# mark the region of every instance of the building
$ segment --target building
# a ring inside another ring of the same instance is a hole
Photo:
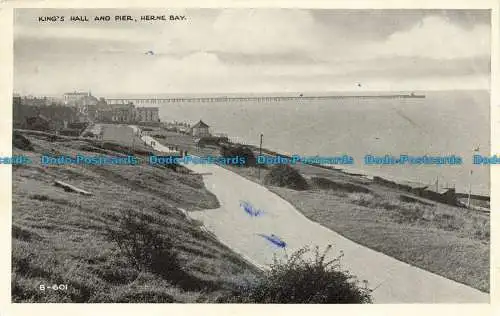
[[[29,97],[24,97],[20,99],[21,104],[28,106],[43,107],[45,107],[49,105],[50,101],[50,99],[46,97],[39,97],[27,96]],[[17,99],[18,101],[20,100],[18,99]]]
[[[91,121],[91,118],[89,116],[89,110],[92,110],[98,104],[99,100],[95,97],[91,95],[91,92],[73,92],[71,93],[65,93],[63,96],[63,101],[66,106],[75,107],[77,108],[78,120],[84,122]]]
[[[98,109],[95,117],[95,121],[100,122],[112,122],[113,115],[113,111],[114,110],[105,108],[106,109]]]
[[[208,125],[201,120],[200,121],[191,127],[191,132],[192,136],[199,137],[203,137],[210,136],[209,127]]]
[[[102,96],[95,105],[89,105],[88,107],[88,111],[87,116],[90,122],[91,121],[92,122],[98,120],[99,111],[108,109],[109,107],[106,101]]]
[[[136,109],[136,120],[139,122],[158,122],[160,121],[159,116],[159,108],[157,107],[139,107],[137,108]]]
[[[114,106],[112,110],[112,121],[115,122],[135,122],[136,120],[136,116],[135,107],[132,102],[128,104],[119,106]]]
[[[97,121],[106,122],[129,123],[159,123],[159,107],[140,107],[136,108],[132,102],[125,104],[102,104],[102,106],[99,106],[96,112],[95,116]]]
[[[118,104],[110,105],[102,109],[98,109],[97,114],[97,120],[103,122],[117,122],[122,123],[135,122],[135,109],[134,104],[130,103],[128,104]]]
[[[84,98],[92,96],[90,91],[88,92],[78,92],[74,91],[76,92],[65,93],[63,96],[63,100],[65,105],[70,106],[75,106],[79,103],[81,103]]]
[[[78,110],[78,113],[80,113],[86,116],[88,116],[89,109],[96,106],[98,102],[98,100],[96,97],[92,96],[87,96],[83,98],[78,102],[77,102],[76,106]]]

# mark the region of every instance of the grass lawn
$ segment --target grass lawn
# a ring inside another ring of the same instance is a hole
[[[289,201],[307,217],[329,228],[358,243],[408,263],[486,292],[489,292],[489,218],[482,215],[468,214],[463,209],[454,209],[442,205],[428,206],[398,201],[390,197],[379,196],[371,197],[366,202],[364,195],[361,199],[358,193],[339,194],[339,192],[317,190],[299,191],[283,188],[271,188],[274,192]]]

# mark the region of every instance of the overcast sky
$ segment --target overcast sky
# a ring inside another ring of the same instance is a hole
[[[17,9],[15,23],[15,70],[14,81],[15,91],[24,94],[58,94],[75,90],[91,90],[95,95],[165,93],[299,92],[347,90],[361,91],[386,90],[488,89],[490,72],[490,12],[485,10],[333,10],[249,9],[221,10],[216,9],[176,10],[61,10]],[[76,23],[71,22],[39,23],[38,16],[65,15],[85,15],[92,19],[97,15],[122,15],[138,16],[149,14],[160,15],[186,15],[187,21],[131,22],[127,23],[105,22]]]

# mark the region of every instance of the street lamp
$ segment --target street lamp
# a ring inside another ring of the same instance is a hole
[[[469,175],[469,185],[467,203],[467,208],[470,208],[471,196],[472,184],[473,166],[472,164],[471,169]],[[474,160],[474,155],[480,151],[480,146],[477,146],[477,147],[473,149],[473,162]]]
[[[260,136],[260,140],[259,155],[260,156],[262,155],[262,147],[263,135],[261,132]],[[261,168],[259,162],[258,164],[258,159],[259,157],[257,157],[258,171],[258,177],[260,181]]]

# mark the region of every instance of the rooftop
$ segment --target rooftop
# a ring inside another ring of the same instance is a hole
[[[209,126],[201,120],[199,122],[192,126],[192,128],[208,128]]]
[[[75,92],[77,91],[73,92],[66,93],[63,95],[74,96],[91,96],[91,93],[89,92]]]

